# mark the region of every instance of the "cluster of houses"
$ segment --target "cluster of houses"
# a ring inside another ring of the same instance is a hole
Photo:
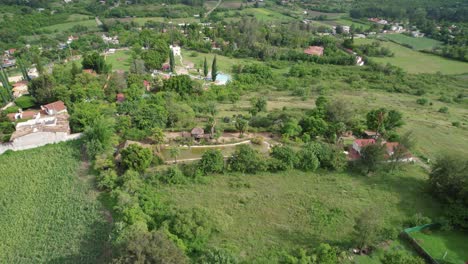
[[[362,150],[369,145],[380,144],[384,147],[385,151],[385,159],[388,161],[395,161],[395,152],[399,146],[399,142],[389,142],[381,138],[379,134],[373,131],[364,131],[364,138],[354,139],[352,144],[345,153],[349,161],[355,161],[360,159],[362,154]],[[398,157],[398,162],[413,162],[414,158],[408,150],[404,150],[404,155]]]
[[[16,65],[16,59],[14,58],[14,54],[16,51],[16,49],[7,49],[9,50],[5,50],[3,55],[2,58],[2,67],[4,68],[8,68],[15,67]]]
[[[32,110],[20,111],[16,113],[11,113],[7,115],[12,122],[16,122],[15,131],[12,135],[9,142],[0,144],[0,154],[8,150],[21,150],[33,148],[49,144],[78,138],[81,134],[71,134],[69,123],[69,116],[65,104],[61,101],[57,101],[52,103],[41,106],[41,110]]]

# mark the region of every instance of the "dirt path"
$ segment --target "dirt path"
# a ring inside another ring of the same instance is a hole
[[[222,2],[222,0],[219,0],[215,6],[216,7],[214,7],[205,14],[205,17],[208,17],[215,9],[219,7],[219,6]]]

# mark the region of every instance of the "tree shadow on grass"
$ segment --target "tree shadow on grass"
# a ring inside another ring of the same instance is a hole
[[[89,225],[89,231],[82,237],[78,252],[70,255],[59,257],[47,262],[51,264],[60,264],[71,263],[75,264],[84,263],[100,263],[110,263],[112,259],[112,250],[111,245],[108,239],[110,232],[111,227],[110,224],[103,220],[101,221],[95,221]]]

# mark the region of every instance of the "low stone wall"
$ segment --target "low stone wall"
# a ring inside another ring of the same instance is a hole
[[[2,154],[8,150],[12,150],[14,151],[30,149],[46,145],[72,140],[78,139],[83,134],[79,133],[71,134],[56,132],[37,132],[39,133],[34,133],[18,138],[14,141],[0,144],[0,154]]]

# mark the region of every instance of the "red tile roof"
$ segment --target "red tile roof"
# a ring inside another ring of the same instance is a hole
[[[48,110],[52,110],[56,112],[60,112],[67,109],[63,101],[58,101],[54,102],[43,106]]]
[[[16,114],[18,113],[8,113],[7,116],[8,117],[10,121],[15,121],[16,119]]]
[[[119,102],[123,102],[125,99],[125,95],[122,93],[118,93],[116,96],[116,101]]]
[[[400,145],[399,144],[398,142],[386,142],[385,145],[386,148],[388,153],[390,153],[394,152],[395,148],[396,148]]]
[[[308,48],[304,50],[304,53],[309,55],[322,56],[324,51],[324,48],[320,46],[309,46]]]
[[[36,115],[39,112],[31,110],[26,110],[28,111],[24,111],[20,114],[22,115],[22,119],[33,119]]]
[[[368,145],[375,144],[375,139],[356,139],[354,142],[360,147],[364,147]]]
[[[13,84],[13,87],[24,86],[22,85],[26,85],[29,83],[26,81],[19,81],[21,82],[17,82]]]

